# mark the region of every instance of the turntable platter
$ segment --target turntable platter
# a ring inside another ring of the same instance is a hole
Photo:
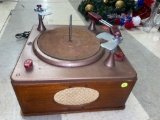
[[[54,30],[47,31],[40,35],[35,41],[34,46],[34,50],[37,56],[41,58],[43,60],[54,65],[62,66],[66,66],[73,67],[87,65],[92,63],[96,61],[102,56],[103,50],[100,46],[100,42],[95,36],[95,34],[94,34],[87,29],[85,28],[74,26],[73,25],[72,32],[72,38],[70,42],[69,37],[69,27],[63,27],[52,29]]]

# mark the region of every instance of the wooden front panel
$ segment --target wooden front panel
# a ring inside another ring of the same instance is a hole
[[[16,84],[12,83],[13,86],[18,100],[22,110],[23,115],[32,115],[56,113],[77,112],[86,111],[90,111],[110,109],[115,109],[124,108],[125,104],[126,101],[135,83],[135,80],[115,81],[102,81],[96,80],[98,81],[90,82],[92,81],[84,82],[71,82],[51,83],[42,83],[44,84],[39,83],[29,84],[30,83]],[[72,106],[58,104],[53,98],[55,94],[61,90],[63,90],[68,88],[72,88],[74,87],[82,87],[91,88],[99,92],[99,97],[93,102],[84,105],[80,105]],[[122,83],[126,83],[129,85],[125,87],[121,87]]]

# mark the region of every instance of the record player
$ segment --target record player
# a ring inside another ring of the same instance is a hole
[[[59,26],[53,25],[44,26],[42,19],[41,21],[41,16],[39,13],[39,25],[34,25],[32,29],[29,37],[23,49],[11,76],[11,82],[18,100],[20,106],[22,111],[22,115],[32,115],[55,114],[61,113],[82,112],[89,111],[112,110],[117,110],[125,108],[125,103],[128,97],[132,90],[137,79],[136,73],[135,71],[125,56],[124,55],[123,60],[119,61],[115,60],[115,51],[106,49],[101,45],[103,40],[96,37],[97,34],[104,32],[114,34],[116,29],[109,31],[104,30],[102,26],[95,26],[95,22],[103,20],[99,16],[91,12],[89,15],[92,21],[89,27],[83,26],[67,26],[63,25]],[[117,43],[116,52],[123,53]],[[108,26],[111,28],[113,26]]]

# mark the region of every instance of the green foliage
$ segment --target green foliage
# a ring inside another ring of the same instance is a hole
[[[158,2],[160,2],[160,0],[155,0]]]
[[[81,0],[80,6],[79,4],[78,10],[85,18],[86,20],[90,19],[88,17],[87,11],[85,11],[85,8],[87,4],[89,4],[93,5],[93,9],[92,11],[99,14],[100,15],[101,15],[104,20],[105,20],[109,19],[107,17],[107,15],[117,13],[115,14],[128,13],[137,9],[135,9],[135,4],[134,0],[123,0],[124,4],[124,7],[121,9],[119,9],[115,7],[115,2],[116,4],[117,0],[109,0],[109,2],[107,4],[102,1],[104,0],[83,0],[82,2]]]

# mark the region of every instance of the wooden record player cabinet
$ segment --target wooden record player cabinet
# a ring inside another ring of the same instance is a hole
[[[116,66],[112,68],[109,68],[104,65],[104,61],[107,57],[109,53],[106,49],[101,58],[92,64],[87,65],[78,67],[61,67],[52,65],[45,62],[38,58],[33,51],[32,47],[34,39],[41,33],[36,30],[37,26],[35,25],[32,30],[28,40],[25,45],[15,67],[11,76],[11,82],[18,100],[20,106],[22,111],[22,115],[32,115],[55,114],[62,113],[79,112],[90,111],[111,110],[124,109],[128,97],[132,90],[137,79],[136,73],[126,57],[123,61],[116,61]],[[29,70],[24,69],[24,61],[27,59],[33,59],[33,68]],[[53,29],[60,26],[47,26],[47,29]],[[103,30],[99,27],[96,32],[97,33]],[[121,51],[120,49],[117,50]]]

